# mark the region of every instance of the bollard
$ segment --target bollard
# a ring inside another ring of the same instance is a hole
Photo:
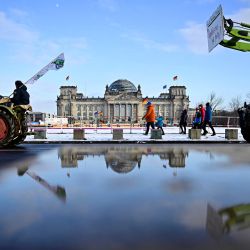
[[[162,131],[159,129],[151,129],[151,135],[150,139],[162,139]]]
[[[225,129],[225,138],[229,140],[234,139],[238,139],[238,129]]]
[[[46,136],[46,128],[35,128],[34,131],[34,139],[47,139]]]
[[[85,138],[85,133],[84,129],[80,128],[76,128],[74,129],[73,130],[73,139],[76,140],[84,140]]]
[[[123,140],[123,129],[113,129],[113,140]]]
[[[201,137],[201,129],[189,129],[189,138],[192,139],[200,139]]]

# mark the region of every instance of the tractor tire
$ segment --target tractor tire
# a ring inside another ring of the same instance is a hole
[[[27,135],[28,129],[28,127],[26,119],[24,119],[21,123],[21,134],[20,134],[14,139],[10,142],[10,145],[13,146],[20,144],[25,140]]]
[[[15,136],[15,120],[13,116],[4,110],[1,110],[0,108],[0,147],[5,147],[9,146]]]

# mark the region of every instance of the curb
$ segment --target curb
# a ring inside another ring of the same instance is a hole
[[[199,140],[195,141],[196,140],[188,141],[172,141],[152,140],[141,141],[135,140],[110,140],[96,141],[78,140],[76,141],[25,141],[21,144],[250,144],[245,141],[241,141],[237,140],[233,141],[203,141]]]

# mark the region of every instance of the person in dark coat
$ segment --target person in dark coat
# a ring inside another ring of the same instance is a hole
[[[202,125],[202,127],[203,131],[204,131],[202,135],[205,135],[209,132],[206,129],[206,125],[210,125],[208,126],[210,127],[212,131],[212,135],[210,136],[215,136],[216,134],[214,129],[212,125],[212,109],[209,102],[207,103],[206,104],[206,108],[204,122]]]
[[[17,80],[15,83],[16,89],[15,89],[13,94],[13,98],[11,98],[11,102],[16,106],[17,105],[28,105],[30,102],[29,98],[30,96],[28,92],[27,93],[27,88],[21,81]]]
[[[187,111],[188,110],[184,109],[181,114],[179,125],[179,126],[181,130],[180,134],[181,133],[182,134],[186,134],[187,118]]]

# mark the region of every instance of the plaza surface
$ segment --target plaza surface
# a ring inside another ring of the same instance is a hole
[[[225,131],[226,127],[215,127],[216,136],[211,136],[211,132],[208,128],[209,133],[205,136],[201,136],[201,139],[190,139],[188,136],[188,127],[187,130],[187,134],[179,134],[179,127],[165,127],[164,129],[165,135],[162,136],[162,139],[155,140],[150,138],[150,131],[148,135],[142,135],[145,131],[145,127],[137,128],[119,128],[123,130],[123,140],[113,140],[112,129],[117,129],[117,127],[113,128],[84,128],[85,132],[85,140],[73,140],[73,128],[34,128],[34,130],[39,129],[46,129],[46,139],[34,139],[34,135],[30,135],[26,137],[25,143],[54,143],[58,142],[65,143],[105,143],[117,143],[115,142],[124,143],[138,143],[142,142],[147,143],[182,143],[223,143],[244,143],[245,141],[240,132],[240,128],[228,128],[231,129],[238,129],[238,139],[234,140],[229,140],[225,138]]]

